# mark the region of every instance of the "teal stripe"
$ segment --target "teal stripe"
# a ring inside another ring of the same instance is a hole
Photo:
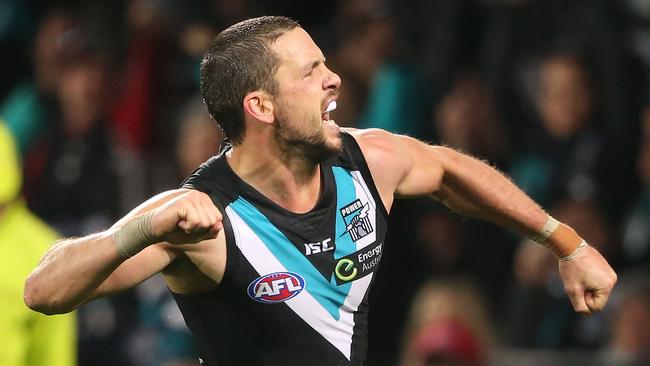
[[[333,174],[336,182],[337,194],[336,225],[335,237],[336,243],[334,258],[337,260],[350,254],[356,251],[356,246],[349,233],[344,234],[347,226],[340,212],[341,208],[353,202],[356,198],[356,193],[352,175],[346,170],[340,167],[332,167]],[[351,286],[351,281],[340,286],[348,293]],[[330,282],[332,286],[336,286],[336,280],[333,273]]]
[[[346,256],[356,251],[356,246],[349,233],[344,234],[347,225],[343,217],[340,212],[341,208],[351,203],[357,199],[355,188],[352,176],[348,171],[340,167],[331,167],[335,178],[337,190],[336,230],[335,236],[336,240],[335,259],[338,259]]]
[[[300,274],[305,280],[305,289],[338,321],[340,317],[339,309],[343,304],[349,292],[351,284],[337,286],[333,279],[329,283],[301,252],[291,243],[289,239],[256,208],[244,198],[241,197],[229,205],[245,222],[262,241],[271,252],[288,271]],[[338,239],[336,252],[338,252]],[[337,233],[338,231],[338,220],[337,222]]]

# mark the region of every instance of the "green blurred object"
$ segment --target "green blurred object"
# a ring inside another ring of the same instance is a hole
[[[32,311],[25,306],[23,299],[23,291],[25,280],[49,246],[58,239],[58,234],[31,212],[22,199],[17,198],[21,182],[20,164],[11,134],[4,124],[0,122],[0,162],[1,166],[0,191],[0,247],[2,253],[0,259],[0,334],[4,335],[0,347],[0,366],[74,366],[76,362],[76,326],[74,314],[47,316]]]

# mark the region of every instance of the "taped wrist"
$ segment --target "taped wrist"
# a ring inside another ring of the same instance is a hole
[[[551,216],[549,215],[547,220],[543,228],[537,233],[532,235],[530,239],[536,242],[541,244],[545,242],[555,231],[560,224],[560,222]]]
[[[586,247],[588,244],[583,240],[579,246],[570,254],[565,256],[559,257],[558,256],[558,260],[563,261],[569,261],[576,257],[582,248]]]
[[[157,242],[151,227],[151,219],[153,215],[153,211],[150,211],[128,222],[114,232],[112,236],[114,242],[119,252],[123,258],[129,258],[136,254],[148,246]]]
[[[530,236],[531,239],[551,249],[555,255],[560,260],[567,261],[573,259],[583,247],[588,244],[570,227],[560,222],[551,216],[549,214],[547,221],[542,229],[537,234]]]

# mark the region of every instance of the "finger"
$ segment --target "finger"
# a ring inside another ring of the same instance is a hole
[[[609,294],[605,291],[593,290],[595,291],[589,291],[585,294],[585,298],[588,308],[593,312],[598,312],[602,310],[605,306],[608,300]]]
[[[576,312],[587,316],[591,314],[591,312],[585,301],[585,291],[579,287],[567,289],[566,288],[566,292],[570,300],[573,307]]]
[[[211,199],[207,198],[208,199],[203,201],[201,205],[208,219],[208,227],[211,227],[221,220],[220,213],[219,211],[213,203]]]
[[[199,224],[201,219],[199,214],[193,204],[193,203],[187,201],[183,203],[181,211],[185,215],[179,216],[182,219],[179,221],[178,226],[187,233],[189,233],[196,228]]]
[[[211,198],[205,193],[196,191],[191,194],[188,198],[193,204],[199,214],[201,218],[201,226],[207,230],[216,222],[216,216],[213,211],[216,210]]]
[[[221,222],[217,222],[211,227],[207,234],[205,239],[213,239],[217,237],[219,233],[223,228],[223,226]]]
[[[209,202],[204,204],[203,205],[203,209],[205,213],[208,218],[208,228],[213,226],[218,222],[222,220],[219,216],[219,210],[211,203],[213,202]]]
[[[194,203],[194,206],[197,212],[199,218],[199,222],[194,230],[200,232],[206,231],[205,232],[209,231],[210,227],[212,226],[208,211],[203,203],[199,201]]]

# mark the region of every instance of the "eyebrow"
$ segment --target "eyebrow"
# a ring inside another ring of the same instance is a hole
[[[322,59],[316,60],[315,60],[308,65],[303,68],[306,70],[311,70],[315,68],[326,61],[326,60],[325,56],[322,56]]]

